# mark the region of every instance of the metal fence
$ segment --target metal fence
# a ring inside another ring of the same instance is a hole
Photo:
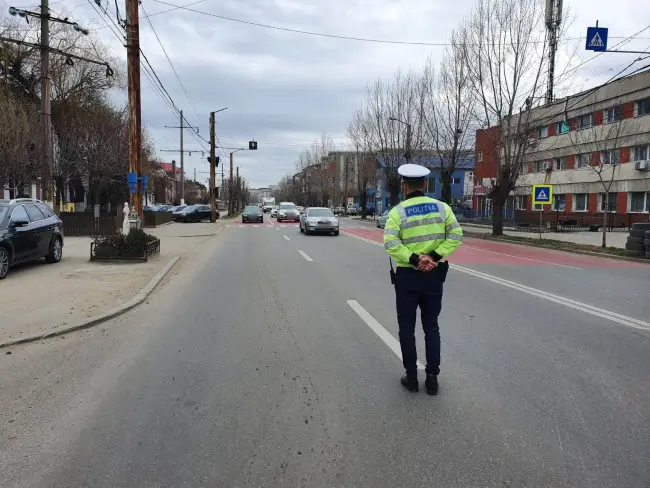
[[[89,236],[95,234],[111,234],[116,232],[121,228],[123,216],[115,214],[101,214],[97,219],[92,212],[60,212],[59,215],[63,223],[63,227],[65,235],[70,236]]]

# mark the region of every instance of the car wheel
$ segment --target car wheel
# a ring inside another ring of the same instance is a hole
[[[5,279],[9,271],[9,264],[10,258],[8,250],[0,245],[0,280]]]
[[[339,231],[338,230],[333,233],[335,237],[336,236],[339,236]]]
[[[44,257],[47,263],[57,263],[61,260],[62,256],[62,248],[63,246],[61,238],[57,236],[53,240],[50,253]]]

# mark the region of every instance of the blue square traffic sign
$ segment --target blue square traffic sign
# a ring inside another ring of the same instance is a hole
[[[552,201],[552,185],[533,185],[533,204],[550,204]]]
[[[587,31],[586,40],[586,50],[597,51],[607,51],[608,28],[598,27],[588,27]]]

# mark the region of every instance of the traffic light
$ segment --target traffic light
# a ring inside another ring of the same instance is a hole
[[[220,157],[218,156],[216,156],[215,159],[215,167],[218,167],[220,161]],[[211,159],[209,155],[207,158],[206,158],[209,163],[211,163]]]
[[[249,150],[257,150],[257,142],[255,141],[249,141]]]

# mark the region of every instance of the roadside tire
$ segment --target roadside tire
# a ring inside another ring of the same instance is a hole
[[[49,254],[45,256],[46,263],[57,263],[61,260],[62,256],[62,249],[63,245],[60,237],[55,237],[52,243],[51,250]]]
[[[634,244],[643,244],[645,240],[643,237],[637,237],[629,236],[627,239],[627,243]]]
[[[8,250],[0,245],[0,280],[5,279],[8,274],[9,270],[9,266],[10,256]]]
[[[647,253],[642,252],[644,251],[627,250],[626,249],[625,254],[626,256],[631,257],[645,257],[643,256]]]
[[[627,243],[625,247],[626,250],[630,251],[634,251],[645,252],[645,247],[643,244],[631,243]]]
[[[636,223],[632,224],[632,230],[637,230],[650,231],[650,222],[646,223]]]
[[[629,235],[632,237],[639,237],[644,238],[646,234],[646,230],[634,229],[632,230],[631,230]]]

